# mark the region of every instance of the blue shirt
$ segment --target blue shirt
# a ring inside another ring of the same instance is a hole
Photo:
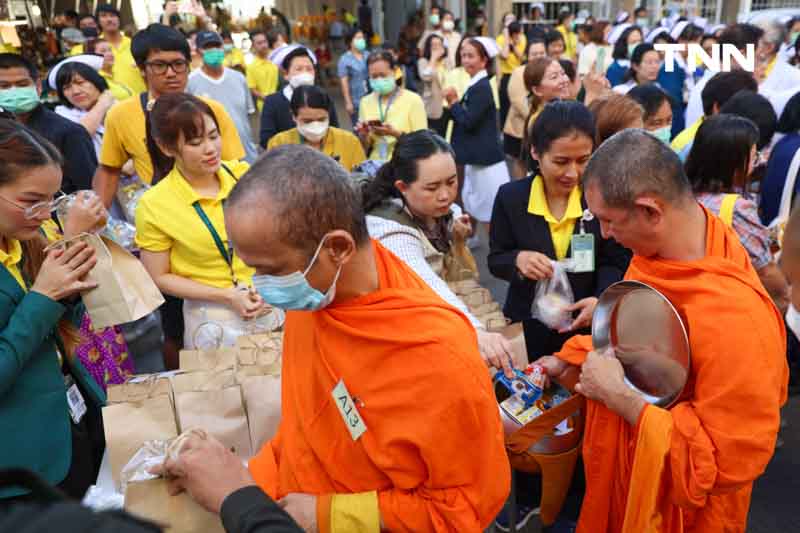
[[[775,144],[771,153],[766,174],[761,184],[760,197],[760,215],[763,225],[769,225],[778,214],[784,186],[788,178],[789,166],[795,154],[800,148],[800,133],[793,133],[787,135]],[[795,182],[792,205],[800,187],[800,178]]]
[[[351,97],[353,104],[357,107],[360,100],[363,96],[367,94],[368,78],[367,57],[366,53],[362,53],[362,58],[360,61],[351,51],[347,51],[340,59],[338,65],[337,72],[338,78],[347,77]]]
[[[629,61],[625,61],[628,65],[620,63],[620,60],[615,60],[609,67],[606,73],[606,77],[609,81],[612,87],[622,84],[629,65]]]

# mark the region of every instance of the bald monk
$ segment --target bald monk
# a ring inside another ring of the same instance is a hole
[[[617,358],[594,353],[588,336],[572,338],[557,355],[541,359],[549,375],[558,377],[573,364],[582,367],[577,390],[589,398],[583,449],[587,487],[577,528],[578,533],[614,533],[745,532],[753,481],[763,473],[773,453],[779,425],[779,409],[786,399],[787,371],[783,320],[758,278],[737,236],[695,200],[677,155],[644,130],[625,130],[605,142],[593,155],[582,177],[588,206],[599,219],[604,236],[612,237],[635,253],[625,278],[654,286],[674,304],[688,329],[692,360],[688,382],[676,404],[667,410],[648,404],[623,383],[623,369]]]
[[[487,370],[478,351],[475,331],[466,317],[437,296],[406,264],[369,237],[359,198],[344,169],[332,159],[308,147],[296,145],[273,149],[258,160],[238,183],[225,205],[226,226],[237,255],[256,270],[253,287],[272,305],[288,310],[285,327],[282,378],[282,417],[278,433],[248,464],[254,482],[274,499],[307,531],[334,532],[425,531],[481,532],[502,507],[510,487],[510,473],[498,408]]]

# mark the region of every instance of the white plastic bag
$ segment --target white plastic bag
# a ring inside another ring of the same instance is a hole
[[[566,309],[574,303],[574,296],[567,276],[569,261],[552,262],[553,268],[553,275],[550,279],[540,280],[537,284],[536,292],[532,307],[532,316],[550,328],[556,330],[569,328],[573,321],[572,314]]]

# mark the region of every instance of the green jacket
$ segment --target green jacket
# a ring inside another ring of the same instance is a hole
[[[66,312],[78,325],[85,310],[83,304],[67,307],[36,292],[25,292],[5,267],[0,268],[0,468],[19,467],[33,470],[54,486],[63,481],[69,470],[72,454],[71,420],[68,409],[64,379],[58,363],[56,325]],[[84,395],[88,408],[103,406],[106,395],[75,357],[67,357],[68,364]],[[0,490],[0,498],[10,497],[28,492],[20,489]]]

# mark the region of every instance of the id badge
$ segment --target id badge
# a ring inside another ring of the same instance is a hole
[[[572,273],[583,273],[594,272],[595,268],[595,258],[594,235],[590,233],[585,234],[576,234],[572,236],[571,244],[572,256]]]
[[[84,399],[73,379],[71,376],[65,376],[65,383],[68,406],[71,418],[75,424],[79,424],[81,420],[86,413],[87,409]]]
[[[367,429],[365,424],[358,410],[343,381],[344,380],[340,380],[332,391],[332,396],[341,415],[345,425],[349,431],[354,442],[358,440]]]

